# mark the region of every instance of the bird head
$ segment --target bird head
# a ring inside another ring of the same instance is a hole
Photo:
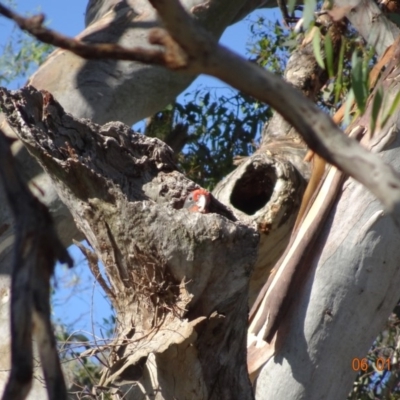
[[[204,189],[196,189],[189,194],[185,201],[183,208],[187,209],[191,212],[208,213],[209,211],[208,207],[210,203],[211,199],[211,193]]]

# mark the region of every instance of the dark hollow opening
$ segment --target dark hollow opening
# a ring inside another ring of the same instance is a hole
[[[276,183],[276,177],[275,170],[269,165],[252,165],[247,168],[245,173],[237,182],[231,195],[230,201],[235,208],[249,215],[252,215],[265,206],[270,199]]]

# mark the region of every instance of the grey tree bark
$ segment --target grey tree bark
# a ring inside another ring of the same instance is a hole
[[[53,179],[61,198],[71,211],[78,226],[105,267],[107,275],[106,291],[117,313],[117,331],[115,342],[107,347],[110,352],[110,366],[105,371],[99,386],[120,385],[129,380],[129,398],[231,398],[237,395],[243,399],[252,399],[252,389],[246,371],[247,297],[248,278],[257,253],[258,232],[250,226],[224,218],[224,207],[214,199],[212,205],[213,213],[204,215],[179,209],[193,184],[177,171],[170,148],[158,140],[134,133],[122,123],[110,123],[101,127],[66,115],[61,107],[49,96],[28,88],[12,96],[6,92],[1,93],[3,110],[7,113],[9,122],[18,130],[20,138]],[[14,105],[25,104],[23,113],[18,112]]]
[[[195,76],[186,76],[154,66],[149,66],[133,62],[122,62],[102,60],[86,61],[64,50],[56,50],[29,81],[33,86],[50,91],[65,108],[69,112],[78,117],[87,118],[99,123],[118,120],[130,125],[161,109],[175,98],[193,80]],[[128,47],[138,45],[148,48],[147,32],[159,24],[154,10],[146,0],[92,0],[88,3],[86,19],[87,28],[78,36],[91,43],[104,42],[119,43]],[[60,200],[50,179],[28,153],[19,141],[12,145],[22,173],[39,199],[48,206],[54,219],[58,233],[63,243],[67,246],[71,244],[73,239],[79,240],[83,238],[76,225],[70,212]],[[227,26],[239,20],[256,8],[276,6],[273,0],[256,0],[212,1],[205,4],[199,0],[181,1],[189,11],[210,31],[218,38]],[[0,292],[2,296],[0,325],[4,338],[8,338],[9,278],[12,254],[12,246],[14,242],[13,222],[2,193],[0,190],[0,269],[2,276],[0,283]],[[9,340],[2,340],[1,351],[5,356],[0,361],[1,371],[7,371],[9,364]],[[36,391],[32,391],[31,398],[41,398],[45,396],[39,380],[35,380]],[[0,121],[10,137],[16,138],[15,132],[4,123],[2,114]],[[7,372],[2,372],[0,380],[4,386],[7,376]],[[34,190],[38,186],[42,190]]]
[[[346,399],[356,374],[352,367],[352,361],[356,358],[363,358],[399,299],[398,289],[400,282],[399,253],[397,243],[399,232],[391,217],[386,216],[379,202],[363,187],[352,179],[347,179],[330,215],[303,262],[309,266],[310,272],[304,279],[291,309],[278,334],[275,355],[262,368],[255,385],[255,398],[272,399],[280,398],[307,399]],[[399,29],[385,17],[372,1],[361,1],[350,3],[355,7],[348,17],[354,26],[375,49],[380,56],[399,34]],[[383,159],[399,171],[399,114],[397,110],[390,122],[371,137],[367,132],[361,142],[373,152],[382,152]],[[398,89],[395,82],[396,68],[391,67],[381,83],[390,104]],[[364,117],[354,122],[354,126],[360,126],[368,132],[372,101]],[[346,7],[350,2],[334,1],[340,7]],[[320,192],[328,190],[324,186]]]

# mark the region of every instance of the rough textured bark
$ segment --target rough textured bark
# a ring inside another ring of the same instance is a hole
[[[260,243],[258,249],[257,261],[250,279],[249,305],[252,305],[272,269],[281,255],[287,244],[301,199],[304,188],[304,180],[292,163],[279,156],[263,151],[256,154],[245,161],[233,172],[217,186],[213,193],[222,203],[230,206],[238,219],[255,225],[260,235]]]
[[[215,213],[204,215],[175,209],[181,207],[189,189],[193,184],[177,171],[169,147],[156,139],[133,133],[128,127],[120,123],[110,123],[102,127],[77,120],[66,114],[48,93],[41,94],[30,88],[11,96],[6,92],[2,92],[2,107],[27,147],[52,177],[58,192],[71,211],[77,224],[104,265],[109,283],[109,295],[117,313],[118,344],[126,338],[129,342],[113,348],[110,358],[111,364],[102,380],[104,385],[119,383],[125,373],[129,372],[130,378],[138,383],[130,393],[133,398],[140,398],[144,395],[160,399],[179,398],[252,399],[252,389],[246,372],[247,296],[249,276],[256,257],[259,237],[256,230],[245,224],[231,221]],[[151,378],[152,372],[156,372],[157,379]]]
[[[121,62],[109,60],[86,61],[66,51],[56,50],[29,81],[36,88],[49,90],[65,108],[69,112],[78,117],[88,118],[98,123],[116,120],[131,124],[161,109],[170,102],[193,80],[194,76],[186,76],[155,66],[149,66],[134,62]],[[148,31],[157,25],[154,10],[147,1],[141,0],[119,1],[117,7],[103,15],[115,1],[90,2],[101,6],[96,18],[89,17],[93,22],[79,37],[91,43],[102,42],[117,42],[124,45],[149,47],[147,36]],[[227,26],[257,7],[275,5],[272,1],[250,1],[240,0],[225,2],[218,1],[210,2],[207,7],[202,7],[202,1],[188,1],[182,3],[192,11],[205,27],[219,37]],[[73,236],[79,235],[69,213],[59,201],[47,178],[40,173],[38,167],[27,154],[25,150],[21,149],[18,157],[26,173],[27,179],[36,179],[38,185],[44,189],[45,196],[41,198],[49,207],[55,218],[61,237],[65,243],[70,244]],[[2,209],[0,237],[0,266],[6,267],[9,248],[13,241],[10,221],[7,209]]]
[[[105,122],[116,120],[131,124],[161,109],[178,95],[193,79],[158,67],[129,62],[97,61],[84,61],[64,51],[56,51],[31,80],[33,84],[57,94],[57,98],[64,107],[75,116],[91,119],[95,122]],[[147,32],[159,22],[154,22],[154,11],[148,2],[144,0],[115,1],[111,0],[89,1],[88,7],[93,6],[86,23],[93,22],[79,37],[85,37],[92,42],[119,41],[129,46],[140,44],[147,47]],[[51,181],[20,143],[13,145],[21,170],[37,196],[49,207],[62,242],[66,245],[72,244],[72,238],[80,240],[84,237],[77,229],[70,212],[59,199]],[[275,5],[274,1],[253,1],[240,0],[210,1],[205,8],[202,1],[187,0],[182,2],[193,11],[206,27],[219,37],[225,28],[258,7]],[[7,275],[10,271],[12,247],[15,239],[12,219],[4,198],[4,193],[0,190],[0,270],[2,274],[0,292],[3,298],[1,315],[8,316],[9,281]],[[0,320],[1,329],[4,330],[4,338],[9,337],[8,328],[8,318]],[[9,342],[4,340],[1,347],[2,354],[8,354]],[[2,357],[1,370],[6,371],[9,365],[7,357]],[[116,11],[104,15],[114,3],[118,3]],[[41,71],[46,71],[45,79],[40,82]],[[16,134],[9,130],[9,135],[15,138]],[[42,384],[35,379],[35,383],[40,388]],[[37,191],[34,187],[40,187],[42,191]],[[132,6],[135,12],[130,11],[129,6]],[[38,393],[35,398],[44,396]]]

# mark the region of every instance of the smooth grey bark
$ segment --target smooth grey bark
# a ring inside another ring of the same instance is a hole
[[[311,271],[299,293],[285,328],[289,333],[282,338],[283,344],[275,356],[263,368],[256,383],[256,398],[269,399],[343,399],[348,395],[356,374],[352,369],[352,359],[364,358],[373,341],[381,330],[399,298],[400,268],[399,231],[390,217],[384,215],[381,204],[363,187],[352,179],[347,179],[340,200],[331,215],[313,248],[313,254],[306,262],[311,263]],[[397,135],[396,141],[383,154],[384,159],[400,171],[399,154],[399,122],[397,118],[395,131],[387,134]]]
[[[395,225],[393,219],[385,214],[380,203],[363,187],[352,179],[348,179],[345,183],[339,199],[304,261],[310,265],[310,272],[305,278],[305,284],[301,287],[288,316],[278,334],[276,354],[263,367],[255,384],[256,398],[271,399],[281,398],[302,399],[335,399],[346,398],[351,388],[356,372],[352,370],[352,359],[364,357],[399,299],[400,275],[399,227]],[[394,167],[396,171],[400,171],[399,152],[400,115],[398,109],[390,121],[371,136],[367,133],[361,142],[373,152],[382,152],[382,158]],[[380,82],[389,105],[398,91],[398,72],[395,66],[398,61],[394,60],[387,68],[386,74]],[[365,115],[354,122],[354,126],[370,127],[371,100]]]
[[[350,12],[346,15],[351,24],[364,39],[375,51],[378,56],[382,56],[387,47],[391,45],[398,36],[400,32],[400,28],[386,17],[382,11],[374,1],[370,0],[334,0],[334,5],[340,8],[345,7],[353,7]]]

